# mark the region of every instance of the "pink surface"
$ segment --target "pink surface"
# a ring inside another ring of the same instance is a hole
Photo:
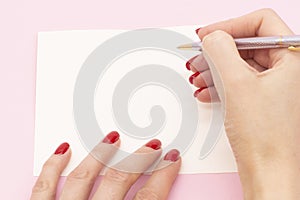
[[[28,199],[35,179],[33,175],[34,114],[35,94],[36,49],[37,31],[56,30],[88,29],[123,28],[134,28],[202,24],[208,24],[216,21],[241,15],[259,8],[268,7],[275,9],[296,33],[300,33],[300,28],[298,17],[299,0],[281,1],[277,0],[267,1],[254,0],[250,1],[240,1],[236,0],[220,1],[213,0],[207,1],[197,1],[187,0],[183,1],[159,0],[146,1],[138,0],[123,1],[111,0],[98,0],[90,1],[68,0],[60,1],[56,0],[48,1],[33,0],[21,1],[0,1],[0,25],[1,29],[0,40],[0,90],[1,94],[0,103],[1,163],[1,199]],[[190,200],[197,199],[215,199],[230,200],[242,199],[241,188],[237,174],[201,174],[197,175],[180,175],[170,195],[170,199],[186,199]],[[142,179],[137,186],[138,188],[143,181]]]

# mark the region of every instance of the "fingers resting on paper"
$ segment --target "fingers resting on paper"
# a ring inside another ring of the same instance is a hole
[[[146,170],[154,163],[158,160],[162,153],[161,142],[156,139],[151,140],[141,147],[135,152],[109,168],[106,168],[105,174],[101,182],[93,196],[91,196],[91,192],[94,186],[95,181],[100,172],[104,169],[105,165],[115,154],[120,144],[119,134],[114,131],[109,134],[97,145],[93,149],[91,153],[68,175],[59,199],[99,199],[113,199],[120,200],[124,199],[131,187]],[[134,199],[166,199],[180,169],[181,163],[180,153],[176,149],[172,149],[159,161],[150,177],[146,183],[136,194]],[[60,175],[69,162],[71,155],[71,150],[68,143],[64,143],[57,148],[53,155],[47,160],[39,177],[33,189],[31,200],[39,199],[50,200],[54,200],[57,196],[56,192],[58,182]]]

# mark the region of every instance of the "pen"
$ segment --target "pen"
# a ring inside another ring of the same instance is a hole
[[[296,51],[300,51],[300,35],[290,35],[288,36],[280,36],[262,37],[258,37],[242,38],[234,39],[235,43],[236,43],[237,49],[241,50],[260,49],[281,48],[288,48],[289,50]],[[177,48],[184,50],[189,50],[202,51],[202,42],[193,42],[195,43],[186,44],[178,46]]]

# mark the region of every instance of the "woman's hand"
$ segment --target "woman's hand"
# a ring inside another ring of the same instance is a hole
[[[107,169],[103,178],[92,199],[111,200],[124,199],[129,189],[138,179],[142,173],[160,157],[162,151],[161,144],[159,140],[154,139],[143,146],[134,153],[119,163],[114,167]],[[89,198],[92,189],[95,181],[100,172],[104,167],[104,165],[116,152],[120,143],[119,134],[116,132],[110,132],[93,150],[69,175],[66,180],[60,199],[84,200]],[[178,151],[174,149],[168,152],[159,163],[157,169],[152,174],[146,183],[137,193],[134,200],[148,199],[166,199],[180,168],[181,163],[181,159]],[[56,195],[57,185],[60,175],[70,160],[71,150],[67,142],[59,146],[55,152],[46,162],[32,192],[31,200],[50,200],[55,199]]]
[[[292,35],[293,33],[274,11],[267,9],[263,9],[244,16],[204,27],[197,31],[200,38],[203,42],[203,54],[191,59],[187,64],[187,68],[197,73],[189,79],[193,84],[200,89],[195,92],[195,97],[204,102],[211,102],[221,100],[225,113],[225,126],[228,137],[237,162],[238,168],[246,199],[300,199],[300,117],[300,52],[294,52],[284,48],[280,49],[273,49],[238,51],[232,38],[283,35]]]

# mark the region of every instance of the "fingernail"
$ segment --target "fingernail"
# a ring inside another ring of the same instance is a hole
[[[175,162],[179,159],[180,152],[176,149],[173,149],[171,150],[164,156],[164,160]]]
[[[196,78],[200,73],[201,72],[197,72],[195,73],[189,77],[189,81],[192,85],[193,83],[194,78]]]
[[[187,61],[186,66],[187,70],[191,70],[190,65],[189,61],[188,63]]]
[[[161,144],[160,140],[156,139],[152,139],[154,140],[149,141],[145,146],[149,147],[155,150],[156,150],[160,149],[161,145]]]
[[[199,28],[195,30],[196,34],[198,34],[198,32],[199,32],[201,28]]]
[[[199,93],[203,90],[207,88],[208,87],[203,87],[199,89],[194,92],[194,97],[197,97]]]
[[[113,131],[109,133],[102,141],[103,143],[112,144],[116,142],[119,138],[120,137],[118,132],[117,131]]]
[[[62,155],[68,150],[70,145],[69,144],[65,142],[66,143],[63,143],[58,147],[54,153],[54,154],[58,155],[58,154]]]
[[[187,70],[191,70],[191,64],[193,61],[197,56],[195,56],[192,58],[188,61],[187,60],[186,66]]]

